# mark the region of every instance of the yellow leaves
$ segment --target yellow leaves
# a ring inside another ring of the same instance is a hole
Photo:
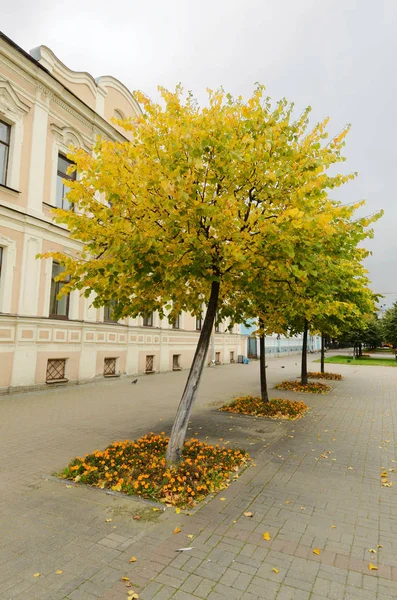
[[[388,476],[388,472],[385,470],[384,469],[381,473],[381,482],[383,487],[392,487],[393,483],[394,482],[389,482]]]
[[[153,512],[157,512],[161,510],[162,509],[158,508],[155,507],[153,508],[152,509]]]
[[[186,536],[190,539],[194,539],[195,536],[193,534],[189,534]]]
[[[369,570],[378,570],[378,567],[375,565],[371,563],[370,562],[368,566]]]
[[[336,528],[336,525],[331,525],[331,527],[332,529]]]
[[[220,501],[224,501],[227,499],[225,497],[221,497],[220,500]]]
[[[244,511],[244,516],[247,517],[253,517],[253,513],[249,511],[245,512]]]
[[[132,590],[131,589],[128,593],[128,598],[134,600],[140,599],[139,598],[139,594]]]
[[[368,550],[371,554],[372,553],[376,554],[377,552],[377,550],[375,549],[370,549]]]
[[[113,521],[113,519],[112,518],[108,518],[104,520],[106,521],[104,522],[109,523]]]
[[[63,574],[63,571],[62,570],[58,570],[57,569],[56,574],[59,575]]]
[[[180,514],[181,510],[179,507],[176,507],[175,509],[175,513],[178,514]]]
[[[312,552],[317,555],[320,555],[320,549],[317,547],[313,549]]]
[[[33,577],[37,578],[41,576],[41,573],[37,572],[38,573],[33,574]]]
[[[131,579],[125,576],[123,576],[122,578],[121,576],[121,581],[129,582],[130,580]]]
[[[263,533],[263,539],[267,541],[269,541],[271,538],[270,533],[267,531]]]
[[[68,489],[72,488],[72,485],[67,484],[65,487]]]
[[[178,527],[176,527],[173,532],[173,534],[177,534],[181,532],[181,529]]]
[[[134,556],[132,556],[129,561],[131,563],[133,563],[137,561],[137,558]]]
[[[279,568],[278,570],[275,566],[272,570],[273,572],[277,574],[278,572],[279,574]]]

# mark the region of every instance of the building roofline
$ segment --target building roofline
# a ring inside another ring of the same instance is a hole
[[[12,47],[38,68],[44,72],[60,85],[71,95],[95,115],[103,120],[115,130],[114,126],[105,119],[71,90],[61,81],[56,77],[45,67],[28,52],[26,51],[0,30],[0,40],[2,40]],[[127,90],[128,88],[118,80],[110,76],[113,79],[118,82],[121,86]],[[97,81],[88,73],[86,73],[93,81],[97,87]],[[63,64],[50,49],[49,50],[61,64]],[[139,104],[134,100],[137,107],[141,111]],[[118,131],[118,134],[127,139],[122,133]],[[64,65],[67,70],[74,72],[65,65]]]

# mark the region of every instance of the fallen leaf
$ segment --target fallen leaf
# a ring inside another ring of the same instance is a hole
[[[353,467],[349,466],[348,469],[349,470],[353,470]]]
[[[220,500],[220,501],[224,501],[227,499],[225,497],[221,497]]]
[[[154,511],[152,512],[156,512],[160,511],[160,509],[155,507],[151,509]]]
[[[285,503],[286,504],[290,504],[290,500],[286,500]]]
[[[248,511],[246,512],[244,512],[244,516],[249,517],[253,517],[253,513]]]
[[[180,514],[181,510],[178,506],[176,509],[175,507],[175,512],[176,514]]]
[[[370,571],[371,570],[378,570],[378,567],[377,566],[372,564],[373,563],[369,563],[368,567]]]
[[[320,552],[319,548],[316,548],[312,550],[313,553],[317,555],[321,554],[320,553]]]
[[[133,518],[135,520],[139,520],[142,518],[138,515],[134,515]]]
[[[66,485],[67,490],[68,489],[72,488],[72,485]]]
[[[331,528],[336,528],[336,526],[335,525],[331,525]]]
[[[182,552],[189,551],[193,549],[193,547],[183,547],[185,548],[180,548],[175,551],[177,552]]]
[[[373,549],[369,549],[368,551],[372,553],[377,553],[377,550]]]
[[[383,545],[379,544],[377,544],[377,548],[383,548]]]
[[[279,569],[275,568],[273,568],[272,571],[276,573],[279,573]]]
[[[61,575],[59,574],[63,574],[63,571],[62,570],[58,570],[57,569],[56,574]]]
[[[270,532],[264,532],[263,535],[263,539],[267,541],[269,541],[271,538],[270,534],[268,533]]]
[[[302,506],[301,505],[300,510],[305,510],[305,508],[306,507]]]
[[[131,563],[133,563],[137,561],[137,558],[134,556],[132,556],[129,561]]]
[[[38,572],[34,574],[33,577],[38,578],[36,577],[40,577],[41,573]]]
[[[121,579],[122,581],[126,581],[127,582],[131,580],[127,577],[123,576]]]
[[[111,518],[109,518],[104,520],[106,521],[104,522],[108,523],[113,521],[113,519]]]
[[[182,531],[181,530],[179,527],[176,527],[173,532],[175,534],[177,534]]]
[[[186,536],[190,539],[193,539],[194,537],[194,535],[193,534],[189,534]]]

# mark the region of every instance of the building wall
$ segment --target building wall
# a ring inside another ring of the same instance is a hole
[[[103,323],[104,309],[91,307],[92,299],[85,299],[76,291],[70,294],[69,319],[49,318],[52,259],[40,260],[35,257],[39,253],[56,250],[72,253],[80,248],[79,242],[70,239],[66,227],[53,223],[51,210],[55,206],[58,153],[66,154],[70,145],[90,150],[98,134],[110,139],[121,140],[131,137],[111,120],[120,114],[128,118],[140,114],[140,108],[126,87],[120,81],[108,76],[94,80],[90,74],[71,71],[45,46],[34,49],[30,56],[0,33],[0,120],[10,125],[11,135],[6,183],[0,186],[0,246],[3,250],[0,280],[0,390],[5,391],[46,384],[48,360],[65,360],[65,378],[74,382],[84,381],[103,376],[105,358],[115,358],[117,374],[137,374],[146,372],[147,356],[153,356],[154,372],[172,370],[173,356],[178,355],[180,368],[189,368],[199,336],[195,329],[195,318],[186,314],[181,315],[180,329],[176,330],[155,315],[153,327],[143,327],[141,318],[124,320],[119,323]],[[236,326],[232,333],[215,333],[215,352],[219,353],[220,362],[229,362],[232,351],[235,360],[243,351],[245,341]]]

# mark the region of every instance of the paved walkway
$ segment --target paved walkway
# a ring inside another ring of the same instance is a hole
[[[237,394],[258,392],[258,364],[232,365],[206,370],[189,432],[209,441],[220,439],[249,449],[254,463],[230,487],[189,516],[170,510],[154,512],[149,504],[43,478],[65,465],[71,457],[103,447],[114,439],[134,438],[148,431],[169,431],[187,372],[141,378],[135,387],[126,380],[0,398],[0,599],[59,600],[125,600],[133,588],[142,600],[320,600],[324,599],[385,600],[397,597],[397,487],[381,487],[380,471],[390,469],[389,480],[396,480],[397,368],[328,365],[329,369],[345,374],[344,382],[333,382],[333,391],[327,396],[301,395],[313,410],[301,421],[283,424],[217,412],[216,404]],[[268,376],[271,384],[298,374],[297,356],[269,360]],[[262,539],[265,531],[270,532],[270,541]],[[182,547],[194,547],[186,552],[175,552]],[[379,569],[369,571],[370,561]],[[251,510],[253,518],[242,515]],[[182,532],[172,534],[177,525]],[[138,561],[128,562],[133,554]]]

